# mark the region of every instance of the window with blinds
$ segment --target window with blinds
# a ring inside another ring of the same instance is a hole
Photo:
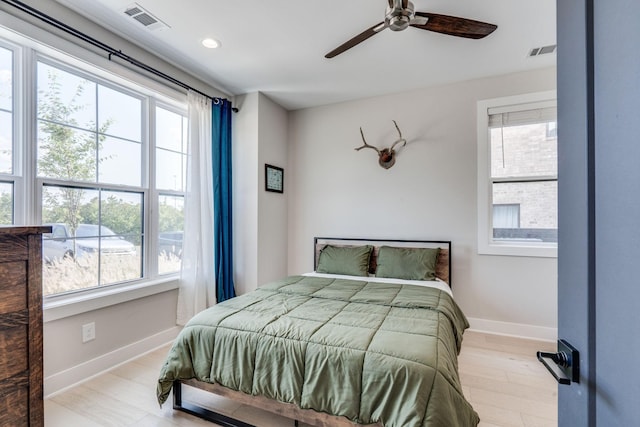
[[[485,246],[557,247],[557,116],[555,99],[544,100],[501,105],[497,102],[482,107],[482,114],[485,126],[479,126],[479,132],[484,132],[479,156],[484,160],[479,162],[479,177],[483,181],[478,185],[484,187],[483,194],[478,194],[486,220],[481,224],[486,230],[483,237]]]

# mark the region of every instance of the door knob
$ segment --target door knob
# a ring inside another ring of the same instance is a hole
[[[579,382],[579,352],[565,340],[558,340],[558,351],[555,353],[537,351],[537,358],[549,371],[560,384],[570,385],[573,382]]]

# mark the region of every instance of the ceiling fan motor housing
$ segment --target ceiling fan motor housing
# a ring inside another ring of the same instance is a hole
[[[409,0],[407,3],[407,7],[403,9],[402,0],[395,0],[393,3],[393,7],[387,7],[385,21],[387,27],[394,31],[400,31],[406,29],[410,24],[414,16],[414,5]]]

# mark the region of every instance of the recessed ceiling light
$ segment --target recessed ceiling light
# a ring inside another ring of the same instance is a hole
[[[214,49],[219,47],[220,46],[220,42],[212,38],[206,38],[202,40],[202,45],[207,48]]]

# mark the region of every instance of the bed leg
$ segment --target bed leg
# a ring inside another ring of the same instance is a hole
[[[173,392],[173,408],[176,409],[181,409],[182,407],[182,383],[179,381],[174,381],[172,386]]]
[[[298,420],[294,420],[294,427],[299,427],[299,423]]]
[[[208,421],[213,422],[222,427],[257,427],[252,425],[216,412],[203,408],[188,402],[183,402],[182,395],[182,385],[181,381],[173,381],[173,409],[187,413]]]

